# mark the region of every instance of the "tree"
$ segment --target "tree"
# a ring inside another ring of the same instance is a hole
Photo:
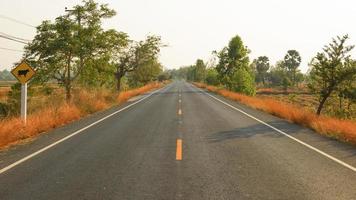
[[[227,47],[225,47],[219,52],[215,52],[219,60],[218,65],[217,63],[216,69],[219,75],[219,81],[231,90],[236,89],[240,88],[233,85],[238,82],[232,80],[236,78],[235,73],[238,69],[243,68],[247,71],[249,71],[249,59],[248,55],[250,51],[248,49],[243,43],[240,37],[237,35],[231,39]],[[240,92],[242,91],[237,91]]]
[[[254,78],[251,72],[244,68],[238,68],[235,72],[232,80],[233,82],[233,90],[248,95],[252,96],[256,94],[256,88]]]
[[[160,51],[160,47],[162,47],[161,38],[158,36],[148,36],[145,41],[133,42],[129,43],[129,48],[125,49],[119,56],[115,64],[116,68],[115,77],[117,81],[117,90],[120,91],[121,85],[121,80],[128,72],[132,72],[140,66],[144,65],[157,59]]]
[[[218,73],[215,68],[208,68],[206,71],[206,78],[205,80],[207,84],[212,85],[218,85],[219,83],[218,77]]]
[[[203,60],[199,59],[196,62],[196,63],[194,67],[195,72],[194,73],[194,81],[201,82],[205,80],[206,66]]]
[[[268,71],[270,67],[269,58],[266,56],[262,56],[258,57],[255,64],[258,75],[258,79],[262,81],[263,85],[265,85],[265,81],[267,72]]]
[[[352,80],[356,73],[356,62],[351,59],[350,52],[355,46],[347,46],[346,41],[350,38],[346,35],[342,37],[333,38],[332,42],[329,45],[325,46],[322,53],[318,53],[311,63],[309,88],[313,91],[316,92],[319,97],[319,103],[316,114],[320,115],[321,112],[325,103],[331,94],[344,82],[348,80]]]
[[[35,79],[38,82],[44,82],[53,79],[57,80],[60,85],[63,85],[66,91],[66,97],[67,101],[71,101],[71,96],[72,82],[79,77],[83,70],[86,62],[90,62],[95,56],[99,52],[106,48],[98,39],[102,33],[101,23],[102,19],[111,17],[115,15],[115,11],[109,9],[107,5],[100,5],[91,0],[85,0],[83,5],[74,6],[74,10],[67,14],[56,18],[55,22],[47,21],[43,21],[41,25],[37,27],[37,33],[33,41],[25,47],[26,51],[25,56],[35,68],[37,72]]]
[[[280,60],[282,61],[277,61],[277,63],[273,66],[271,68],[269,73],[268,74],[268,78],[270,81],[272,86],[280,86],[282,85],[284,76],[286,76],[286,71],[284,67],[284,61]]]
[[[93,54],[91,58],[86,60],[85,65],[80,75],[80,83],[83,85],[93,87],[104,87],[110,88],[115,87],[116,81],[115,77],[113,75],[116,71],[116,67],[114,63],[119,55],[120,55],[128,45],[129,41],[128,36],[126,33],[116,31],[116,30],[111,29],[101,33],[97,35],[97,43],[101,50],[96,53],[97,54]]]
[[[152,60],[148,62],[143,64],[143,65],[138,66],[133,72],[129,73],[128,78],[129,84],[134,87],[141,86],[153,81],[157,80],[159,75],[160,75],[163,70],[163,68],[161,64],[156,60]]]
[[[288,51],[284,58],[284,64],[288,72],[288,73],[293,85],[294,86],[296,82],[296,77],[297,69],[300,65],[301,61],[301,57],[298,51],[294,50],[288,50]]]

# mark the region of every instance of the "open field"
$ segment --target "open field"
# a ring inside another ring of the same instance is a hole
[[[195,85],[201,88],[204,88],[210,91],[221,95],[227,98],[237,101],[241,103],[249,106],[256,109],[261,110],[274,115],[288,120],[289,121],[312,129],[318,133],[344,141],[356,144],[356,122],[351,120],[343,120],[326,116],[318,116],[311,111],[307,108],[298,105],[285,102],[269,97],[252,97],[222,89],[217,87],[199,83],[195,83]]]
[[[17,82],[18,81],[0,81],[0,87],[9,87]]]
[[[319,102],[316,96],[305,91],[301,90],[292,90],[286,93],[277,90],[270,90],[267,87],[268,91],[263,89],[262,88],[263,92],[258,91],[256,97],[267,98],[271,98],[279,101],[298,106],[315,113]],[[356,104],[352,104],[348,109],[346,103],[341,104],[342,112],[340,109],[340,103],[338,98],[332,95],[325,105],[323,112],[323,114],[332,117],[340,118],[345,119],[356,120]]]

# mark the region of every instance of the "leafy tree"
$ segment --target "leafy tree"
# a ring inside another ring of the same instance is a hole
[[[158,77],[158,81],[164,81],[172,79],[173,74],[173,70],[165,70],[159,74]]]
[[[263,85],[265,85],[265,81],[267,72],[268,71],[270,67],[269,58],[266,56],[262,56],[258,57],[255,64],[258,75],[258,79],[262,81]]]
[[[101,23],[102,19],[111,17],[115,15],[115,11],[109,9],[107,5],[100,5],[91,0],[85,0],[83,5],[78,5],[74,7],[74,11],[72,11],[66,15],[60,16],[56,18],[55,22],[47,21],[43,21],[41,25],[37,27],[37,33],[34,39],[26,48],[25,56],[36,69],[37,73],[35,81],[40,82],[44,82],[53,79],[57,80],[59,84],[63,85],[66,91],[66,97],[67,101],[71,101],[71,96],[72,82],[79,77],[85,67],[84,63],[89,62],[99,53],[107,47],[102,45],[99,39],[103,31],[101,27]]]
[[[120,91],[121,85],[121,80],[127,73],[136,70],[140,66],[147,64],[157,59],[160,51],[160,47],[162,47],[161,38],[158,36],[148,36],[145,41],[133,42],[129,43],[129,48],[125,49],[119,56],[115,63],[116,69],[115,75],[117,82],[117,90]]]
[[[195,66],[194,67],[195,72],[194,73],[194,81],[201,82],[205,80],[206,66],[203,60],[199,59],[196,62]]]
[[[231,80],[237,68],[239,68],[248,67],[249,61],[248,55],[249,51],[246,46],[244,46],[243,42],[239,36],[234,36],[230,41],[227,47],[224,47],[220,52],[216,52],[219,61],[216,67],[217,72],[218,70],[220,82],[230,89],[232,89],[232,82]]]
[[[234,76],[232,80],[233,82],[233,90],[236,91],[252,96],[256,94],[256,88],[254,78],[251,72],[244,68],[238,68],[234,74]]]
[[[186,75],[186,79],[189,81],[195,81],[196,76],[196,72],[195,68],[197,68],[193,65],[185,68],[184,67],[182,72],[184,73],[185,71]]]
[[[207,84],[212,85],[218,85],[219,83],[218,77],[218,73],[215,68],[208,68],[206,71],[206,80],[205,80]]]
[[[276,66],[272,66],[269,73],[268,74],[268,78],[273,86],[281,86],[283,84],[283,80],[286,75],[286,71],[284,67],[284,63],[283,61],[279,61],[274,65]]]
[[[153,81],[157,80],[157,79],[159,75],[163,70],[163,68],[161,64],[156,60],[152,60],[142,65],[137,67],[133,72],[129,73],[129,77],[128,75],[129,80],[129,84],[134,87],[141,86]]]
[[[298,51],[294,50],[289,50],[285,56],[284,59],[284,64],[288,72],[293,85],[295,85],[296,81],[297,68],[300,66],[301,61],[301,57]]]
[[[352,80],[356,73],[356,62],[351,59],[350,52],[355,46],[347,46],[345,42],[349,39],[348,35],[344,35],[346,36],[334,38],[329,45],[325,46],[322,53],[318,53],[311,63],[310,78],[309,86],[311,90],[317,93],[319,97],[319,104],[317,108],[317,112],[318,116],[321,112],[325,103],[332,93],[344,82],[348,80]]]
[[[123,52],[130,42],[126,33],[116,31],[116,30],[111,29],[101,33],[97,35],[97,43],[100,49],[97,53],[92,55],[92,57],[85,62],[85,67],[82,71],[80,77],[80,81],[82,85],[96,87],[102,87],[104,86],[110,88],[115,86],[116,78],[112,75],[116,72],[116,67],[114,63],[119,55]]]

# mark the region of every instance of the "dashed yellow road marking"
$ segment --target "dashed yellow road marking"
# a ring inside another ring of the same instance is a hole
[[[176,146],[176,160],[182,160],[182,139],[177,139]]]

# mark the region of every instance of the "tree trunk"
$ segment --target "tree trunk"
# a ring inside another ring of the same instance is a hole
[[[119,78],[117,78],[117,91],[119,91],[120,93],[121,87],[121,77]]]
[[[124,73],[121,73],[121,72],[118,68],[117,71],[115,75],[117,81],[116,86],[117,91],[120,92],[121,88],[121,80],[123,76]]]
[[[67,78],[65,86],[66,92],[66,101],[69,103],[70,102],[72,97],[71,92],[71,75],[70,71],[71,65],[71,52],[68,57],[67,64]]]
[[[320,101],[317,111],[317,113],[315,114],[320,115],[323,107],[326,101],[329,96],[330,95],[326,95],[324,96],[323,96],[322,100]]]

